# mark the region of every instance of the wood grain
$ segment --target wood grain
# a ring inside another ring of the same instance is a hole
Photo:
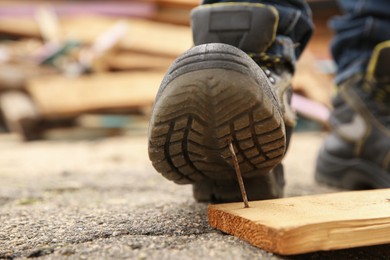
[[[278,199],[273,200],[249,202],[250,208],[244,208],[244,203],[232,203],[209,206],[208,216],[210,225],[215,228],[238,237],[265,250],[284,255],[291,255],[323,250],[331,250],[390,243],[390,188],[381,190],[359,191]]]

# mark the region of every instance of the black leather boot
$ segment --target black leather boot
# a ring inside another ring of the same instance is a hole
[[[295,118],[289,106],[289,101],[292,93],[290,83],[292,72],[291,65],[280,57],[274,57],[264,53],[275,40],[278,17],[278,13],[274,8],[259,4],[237,3],[204,5],[194,9],[192,13],[192,26],[195,46],[178,58],[172,65],[164,78],[157,95],[150,123],[149,134],[149,156],[155,168],[166,178],[180,184],[194,184],[194,197],[199,201],[229,202],[242,200],[228,146],[229,142],[233,144],[244,180],[249,200],[276,198],[282,196],[284,183],[281,161],[285,155],[289,137]]]

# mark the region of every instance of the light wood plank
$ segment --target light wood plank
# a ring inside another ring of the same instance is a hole
[[[127,23],[128,27],[128,32],[118,44],[118,49],[175,57],[179,55],[191,47],[193,44],[191,31],[189,27],[167,24],[141,19],[135,19],[130,18],[126,19],[120,19]],[[59,20],[62,40],[72,39],[80,41],[86,44],[91,44],[103,33],[112,27],[119,19],[100,16],[81,16],[79,17],[65,17]],[[2,18],[0,25],[0,32],[6,34],[18,35],[30,37],[41,37],[40,31],[36,22],[31,18],[11,18]]]
[[[115,73],[105,73],[90,75],[86,75],[75,78],[69,78],[62,76],[50,76],[37,78],[29,80],[27,84],[27,88],[38,108],[43,118],[58,118],[78,115],[85,112],[106,110],[111,109],[130,109],[147,107],[151,107],[160,84],[165,72],[158,72],[137,72]]]
[[[132,70],[153,69],[158,69],[166,71],[173,62],[175,60],[172,58],[162,56],[150,55],[141,53],[121,51],[116,53],[108,54],[104,57],[102,59],[101,63],[105,66],[112,70]]]
[[[118,44],[118,48],[124,50],[137,51],[142,53],[146,53],[170,56],[175,57],[181,54],[193,45],[191,30],[187,27],[167,24],[140,19],[129,19],[123,19],[128,25],[128,32]],[[119,20],[111,18],[98,16],[84,16],[80,17],[65,18],[61,20],[61,25],[65,39],[76,39],[85,43],[92,43],[101,34],[106,31],[115,24]]]
[[[358,191],[288,198],[250,202],[250,208],[244,208],[243,203],[232,203],[209,206],[208,216],[210,225],[227,233],[234,235],[268,251],[284,255],[291,255],[323,250],[331,250],[390,243],[390,188],[381,190]]]

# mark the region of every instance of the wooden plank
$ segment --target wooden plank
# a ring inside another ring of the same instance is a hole
[[[210,225],[225,232],[236,236],[267,251],[284,255],[291,255],[324,250],[331,250],[390,243],[390,188],[381,190],[357,191],[298,197],[261,201],[250,202],[250,208],[244,208],[243,203],[232,203],[209,206],[208,215]]]
[[[40,32],[38,26],[35,22],[33,18],[29,18],[19,17],[18,18],[12,17],[8,17],[4,18],[1,18],[0,23],[0,34],[12,35],[26,37],[31,37],[40,38]]]
[[[125,50],[175,57],[179,55],[191,47],[193,44],[191,31],[189,27],[167,24],[140,19],[134,19],[128,18],[126,19],[120,19],[127,23],[129,29],[128,32],[118,44],[118,48]],[[76,17],[64,17],[59,21],[61,32],[62,40],[72,39],[80,41],[87,44],[91,44],[104,32],[113,26],[119,20],[116,18],[97,16],[80,16]],[[41,37],[40,31],[37,24],[33,18],[21,18],[2,18],[0,24],[0,33],[18,35],[32,37]]]
[[[18,63],[14,64],[10,63],[4,63],[0,65],[0,90],[15,89],[24,89],[26,82],[26,80],[30,78],[37,77],[45,75],[52,75],[57,72],[50,67],[38,66],[26,63]]]
[[[151,107],[160,84],[166,71],[144,72],[138,72],[112,73],[102,73],[90,75],[86,75],[75,78],[70,78],[63,76],[53,76],[41,77],[32,79],[27,82],[27,88],[38,108],[42,116],[47,119],[74,116],[87,112],[114,109],[130,109],[146,107]]]
[[[118,44],[118,47],[121,49],[146,53],[165,55],[175,57],[179,55],[188,49],[193,45],[191,30],[187,27],[161,23],[140,19],[125,19],[129,29],[128,32]],[[60,21],[63,29],[64,37],[67,38],[77,39],[86,43],[92,43],[101,33],[106,31],[118,21],[117,19],[97,16],[84,16],[80,17],[65,18]]]
[[[160,69],[166,71],[171,64],[173,63],[174,59],[172,58],[162,56],[150,55],[141,53],[133,52],[122,51],[114,53],[108,53],[107,55],[103,56],[101,62],[103,66],[107,67],[111,70],[132,70],[155,69]]]

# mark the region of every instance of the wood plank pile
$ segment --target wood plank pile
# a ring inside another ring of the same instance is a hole
[[[193,45],[189,25],[189,11],[198,4],[198,0],[168,0],[100,1],[69,1],[61,0],[51,1],[49,6],[45,1],[10,0],[0,2],[0,110],[3,123],[9,131],[18,133],[26,140],[42,138],[44,131],[52,126],[73,125],[75,119],[82,115],[94,113],[135,114],[143,114],[150,109],[163,75],[173,60]],[[316,77],[303,76],[297,85],[301,90],[306,81],[312,85]],[[324,95],[312,90],[317,96],[316,100],[324,103]]]
[[[9,131],[18,133],[26,140],[41,138],[47,127],[61,122],[66,125],[82,115],[93,113],[110,114],[140,114],[150,110],[163,75],[174,59],[192,45],[191,33],[188,26],[182,26],[184,19],[170,19],[171,23],[161,22],[164,18],[160,9],[168,10],[171,6],[189,11],[196,4],[192,1],[175,1],[155,1],[52,1],[50,7],[42,1],[1,1],[0,6],[1,19],[0,26],[0,109],[5,124]]]

